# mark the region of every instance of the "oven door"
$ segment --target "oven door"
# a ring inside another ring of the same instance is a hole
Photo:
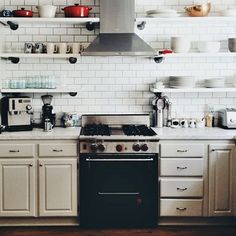
[[[157,223],[157,158],[156,154],[146,155],[120,155],[91,155],[83,154],[80,158],[80,191],[81,195],[80,214],[81,226],[92,227],[129,226],[155,226]]]

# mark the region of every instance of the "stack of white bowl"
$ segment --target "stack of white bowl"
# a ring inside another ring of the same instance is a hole
[[[224,87],[224,78],[208,78],[210,79],[206,79],[205,82],[205,87],[210,88],[220,88]]]
[[[147,16],[150,17],[178,17],[181,15],[179,14],[178,14],[176,10],[170,9],[156,9],[154,10],[150,10],[146,12]]]
[[[195,87],[195,78],[191,76],[170,76],[169,79],[169,84],[170,88],[190,88]]]
[[[198,48],[199,52],[204,53],[215,53],[219,51],[220,49],[220,42],[214,41],[200,41],[202,42],[198,42]]]

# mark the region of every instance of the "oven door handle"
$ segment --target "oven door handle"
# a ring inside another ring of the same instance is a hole
[[[140,195],[140,193],[138,192],[98,192],[98,195]]]
[[[154,160],[153,158],[141,159],[96,159],[86,158],[86,161],[89,162],[129,162],[131,161],[136,162],[140,161],[141,162],[150,162]]]

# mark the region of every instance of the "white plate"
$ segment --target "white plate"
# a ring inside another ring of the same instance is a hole
[[[175,14],[178,12],[176,10],[170,9],[156,9],[154,10],[150,10],[146,12],[147,15],[156,14],[164,13],[167,14]]]
[[[163,17],[179,17],[182,15],[180,14],[171,14],[164,13],[160,14],[151,14],[146,16],[149,17],[154,18]]]

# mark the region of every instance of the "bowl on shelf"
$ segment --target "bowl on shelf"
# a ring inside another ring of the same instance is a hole
[[[173,52],[178,53],[186,53],[190,50],[191,46],[191,42],[188,37],[184,36],[185,37],[171,37],[171,50],[173,50]]]
[[[203,17],[208,15],[211,9],[211,4],[209,1],[208,3],[204,3],[204,4],[188,6],[184,8],[187,14],[192,17]]]
[[[195,78],[191,76],[170,76],[169,79],[169,87],[172,88],[191,88],[195,87]]]
[[[205,87],[208,88],[223,88],[224,86],[224,78],[208,78],[210,79],[205,79]]]
[[[52,5],[39,5],[41,6],[36,6],[36,8],[37,8],[39,12],[39,16],[45,18],[54,18],[56,14],[57,7]]]
[[[219,51],[220,49],[220,42],[212,41],[200,41],[202,42],[198,42],[198,49],[200,53],[214,53]]]
[[[225,10],[224,10],[220,12],[221,17],[222,16],[231,17],[235,17],[236,15],[236,8],[230,8]]]

